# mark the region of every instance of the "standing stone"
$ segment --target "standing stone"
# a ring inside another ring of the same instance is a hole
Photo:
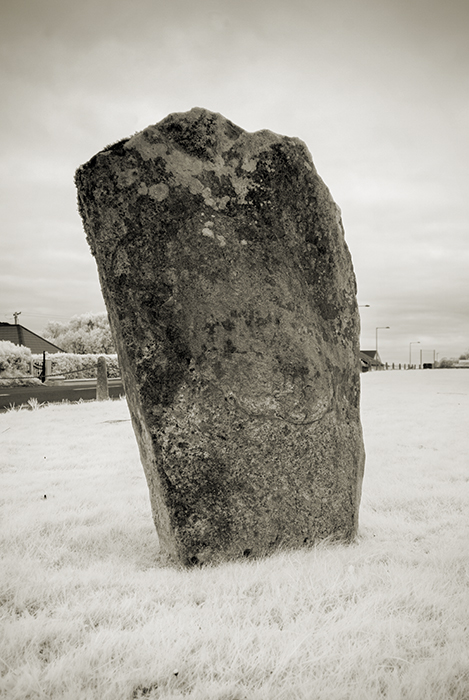
[[[96,398],[98,401],[105,400],[109,399],[108,380],[107,373],[107,368],[106,357],[100,356],[97,361],[97,377],[96,394]]]
[[[356,534],[364,459],[364,452],[359,412],[359,324],[355,279],[338,208],[318,174],[304,142],[267,131],[248,133],[218,114],[197,107],[186,113],[172,114],[159,123],[98,153],[76,172],[80,215],[97,265],[123,377],[123,381],[149,489],[153,515],[162,551],[172,560],[184,563],[218,562],[244,556],[262,556],[280,548],[302,547],[327,537],[348,541]]]

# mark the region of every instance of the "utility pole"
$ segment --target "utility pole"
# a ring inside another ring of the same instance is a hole
[[[375,342],[376,355],[376,359],[378,359],[378,330],[381,329],[388,329],[391,327],[376,327],[375,330],[376,341]]]
[[[18,325],[18,316],[21,315],[21,312],[14,312],[13,314],[15,321],[15,325]]]
[[[413,367],[412,366],[411,346],[413,344],[420,344],[420,341],[411,341],[409,345],[409,368]]]

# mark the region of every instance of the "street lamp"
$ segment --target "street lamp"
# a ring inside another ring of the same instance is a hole
[[[390,327],[386,326],[388,327],[376,327],[376,344],[375,342],[376,348],[376,353],[378,359],[378,330],[381,329],[389,329]]]
[[[420,341],[411,341],[409,345],[409,364],[410,368],[412,366],[411,355],[411,348],[412,344],[420,344]]]

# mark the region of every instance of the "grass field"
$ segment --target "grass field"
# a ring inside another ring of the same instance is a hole
[[[469,700],[469,370],[374,372],[362,376],[362,416],[367,454],[359,536],[352,546],[324,544],[313,549],[282,553],[268,559],[186,571],[160,565],[157,539],[152,522],[148,495],[125,400],[56,405],[0,414],[1,556],[0,697],[10,700],[118,700],[191,698],[201,700],[378,700]]]

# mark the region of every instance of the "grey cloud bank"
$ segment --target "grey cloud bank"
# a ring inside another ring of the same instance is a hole
[[[11,322],[13,311],[22,311],[21,323],[40,333],[48,319],[104,309],[95,266],[88,250],[76,208],[73,175],[76,168],[104,146],[162,120],[167,114],[200,106],[219,112],[249,131],[267,129],[304,140],[341,210],[357,277],[360,304],[371,304],[362,310],[362,348],[374,347],[376,326],[391,326],[379,334],[380,352],[384,360],[407,363],[409,342],[420,340],[420,347],[443,356],[457,355],[469,348],[467,167],[469,151],[467,126],[469,54],[467,36],[469,8],[466,2],[396,2],[380,6],[370,1],[269,3],[177,2],[94,3],[6,1],[0,11],[2,108],[0,138],[2,153],[0,203],[3,260],[0,295],[0,318]]]

